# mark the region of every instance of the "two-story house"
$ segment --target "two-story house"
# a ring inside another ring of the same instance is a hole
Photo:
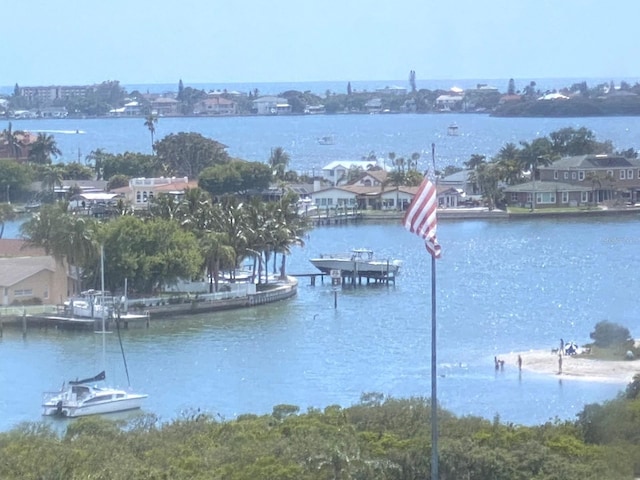
[[[113,189],[111,193],[122,194],[135,210],[147,209],[151,199],[162,193],[178,196],[183,196],[186,189],[198,187],[198,180],[189,181],[187,177],[171,178],[159,177],[161,178],[137,178],[129,179],[129,186]]]
[[[258,115],[269,115],[290,114],[292,110],[291,106],[286,98],[271,96],[265,96],[257,98],[253,102],[253,108]]]
[[[538,168],[540,181],[562,182],[567,184],[588,187],[589,191],[589,201],[595,203],[640,203],[640,160],[613,155],[583,155],[563,158],[548,166]]]
[[[237,104],[235,101],[216,95],[205,99],[197,103],[195,109],[198,114],[203,115],[235,115],[237,112]]]

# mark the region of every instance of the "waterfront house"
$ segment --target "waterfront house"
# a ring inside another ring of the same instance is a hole
[[[129,180],[129,185],[112,190],[112,193],[124,195],[125,199],[136,210],[140,210],[147,209],[150,200],[161,193],[165,193],[179,197],[183,196],[186,189],[198,187],[198,180],[193,180],[189,181],[187,177],[171,177],[169,178],[162,177],[158,178],[135,178]]]
[[[462,95],[454,95],[444,94],[437,97],[435,103],[435,110],[442,112],[446,112],[454,110],[460,110],[462,105],[463,97]]]
[[[573,185],[588,187],[591,202],[616,204],[629,203],[640,203],[640,159],[629,159],[616,155],[583,155],[562,158],[547,166],[542,166],[538,168],[540,180],[550,182],[555,181]]]
[[[273,96],[264,96],[258,98],[253,101],[253,108],[258,115],[269,115],[290,114],[292,109],[286,98]]]
[[[381,112],[383,108],[382,99],[378,98],[373,98],[369,100],[364,104],[364,108],[366,112],[372,114],[379,113]]]
[[[349,183],[352,185],[369,187],[374,186],[380,186],[387,183],[388,176],[388,172],[384,170],[373,170],[373,169],[365,172],[358,178]]]
[[[168,97],[158,97],[151,100],[150,103],[151,110],[153,115],[162,116],[176,116],[179,112],[178,110],[180,102],[174,98]]]
[[[54,304],[59,303],[75,292],[74,287],[77,283],[69,274],[65,261],[46,254],[43,248],[29,247],[24,240],[16,239],[0,239],[0,279],[1,305],[6,306],[20,304]]]
[[[531,208],[533,199],[535,198],[535,208],[566,207],[589,206],[591,188],[586,185],[578,185],[552,181],[532,181],[516,185],[509,186],[504,189],[507,204],[511,206]]]
[[[470,197],[483,195],[482,192],[477,183],[473,181],[473,170],[462,170],[437,180],[438,186],[444,186],[457,189],[461,194],[463,196]]]
[[[237,103],[233,101],[218,95],[214,95],[197,103],[194,110],[196,114],[205,115],[235,115],[237,112]]]
[[[348,177],[348,173],[350,169],[359,169],[363,172],[367,171],[375,167],[379,166],[377,158],[373,160],[359,161],[334,161],[322,168],[322,178],[336,185],[344,184],[347,183]]]
[[[411,202],[418,190],[419,186],[394,186],[390,185],[382,186],[341,185],[315,190],[309,194],[309,198],[319,211],[326,209],[342,208],[346,207],[351,208],[356,207],[361,210],[405,210]],[[449,187],[438,187],[438,203],[441,208],[454,208],[458,206],[460,194],[457,190]]]

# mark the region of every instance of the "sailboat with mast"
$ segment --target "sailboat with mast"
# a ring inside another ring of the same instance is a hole
[[[128,390],[98,385],[106,380],[106,374],[105,369],[95,376],[80,380],[74,380],[64,383],[61,389],[56,392],[45,392],[43,396],[43,415],[73,417],[119,412],[141,408],[143,402],[149,395]],[[103,368],[106,356],[106,334],[106,311],[103,307],[101,317],[101,331],[95,332],[102,335]],[[101,263],[102,305],[105,306],[104,295],[104,248],[101,246]],[[125,368],[129,382],[128,370],[125,358]]]

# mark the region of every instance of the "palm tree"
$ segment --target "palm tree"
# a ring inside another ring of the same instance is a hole
[[[103,171],[105,159],[109,154],[99,147],[98,149],[91,151],[89,155],[86,157],[86,161],[90,164],[93,163],[93,167],[96,175],[96,180],[101,180],[103,175]]]
[[[249,235],[245,220],[246,212],[243,204],[239,202],[233,197],[229,197],[221,204],[217,203],[212,205],[212,230],[225,233],[229,240],[229,244],[233,249],[236,255],[234,267],[237,266],[237,260],[245,255],[249,246]],[[231,269],[231,279],[235,278],[234,269]]]
[[[99,248],[97,238],[97,223],[93,218],[84,216],[68,215],[65,220],[65,226],[64,230],[66,234],[62,243],[66,248],[66,257],[69,273],[76,283],[76,292],[81,291],[81,274],[86,264],[91,262],[99,256]]]
[[[53,136],[45,133],[38,133],[36,140],[31,146],[29,154],[29,161],[41,165],[47,165],[51,164],[51,156],[58,158],[62,153],[57,146]]]
[[[222,268],[227,267],[231,269],[235,269],[235,262],[236,254],[234,249],[229,243],[229,237],[224,233],[207,231],[200,240],[203,251],[203,255],[209,279],[209,293],[218,292],[219,273]]]
[[[150,133],[151,137],[151,142],[152,154],[155,150],[154,145],[155,125],[158,123],[158,119],[156,115],[150,114],[145,119],[145,121],[144,126],[147,127]]]
[[[211,198],[209,193],[197,187],[195,188],[189,188],[185,190],[184,195],[180,202],[178,215],[179,214],[181,226],[196,233],[210,229],[212,219]]]
[[[42,178],[42,191],[48,191],[51,197],[54,198],[54,191],[56,186],[61,187],[64,178],[62,168],[55,166],[49,165],[45,167]]]
[[[523,141],[520,142],[522,148],[519,153],[518,157],[518,161],[523,171],[529,171],[533,186],[531,207],[531,211],[535,211],[536,198],[535,183],[539,166],[547,166],[553,163],[552,150],[552,145],[548,138],[538,138],[530,143]]]
[[[410,170],[417,171],[418,169],[418,162],[420,158],[420,153],[416,152],[415,152],[411,154],[410,160],[408,165],[408,169]]]
[[[290,161],[290,157],[288,153],[281,147],[277,147],[271,150],[271,153],[269,158],[268,163],[271,168],[273,173],[276,178],[283,178]]]
[[[8,147],[9,153],[17,160],[19,159],[22,148],[24,146],[22,140],[22,134],[25,132],[19,131],[12,131],[12,122],[9,122],[7,128],[1,133]]]
[[[180,216],[180,203],[173,194],[162,193],[149,200],[149,212],[151,216],[158,217],[169,220],[176,219]]]
[[[465,162],[464,161],[464,165],[467,169],[471,170],[475,170],[481,165],[486,163],[486,158],[484,155],[476,154],[472,154],[469,160]]]

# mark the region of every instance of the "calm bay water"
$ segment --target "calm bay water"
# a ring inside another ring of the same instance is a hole
[[[586,127],[592,130],[600,141],[611,140],[617,149],[639,148],[637,133],[640,129],[640,117],[557,119],[518,119],[494,118],[483,115],[459,114],[429,115],[404,114],[400,115],[356,115],[210,118],[159,118],[155,138],[160,139],[168,134],[182,132],[196,132],[225,144],[232,156],[254,161],[267,162],[272,148],[283,147],[291,157],[290,168],[300,172],[317,171],[333,160],[359,160],[373,151],[378,157],[387,158],[390,152],[407,157],[416,152],[421,153],[420,168],[425,170],[431,163],[431,143],[436,144],[436,161],[439,169],[451,164],[461,166],[474,153],[493,157],[507,142],[529,141],[565,127]],[[121,153],[126,151],[151,153],[150,134],[142,118],[108,119],[18,120],[13,122],[13,129],[52,132],[63,155],[58,162],[81,161],[93,150],[101,148],[110,153]],[[335,145],[319,145],[316,139],[329,134],[335,135]],[[454,122],[459,126],[459,136],[447,136],[447,127]]]
[[[311,232],[304,248],[296,248],[288,262],[288,273],[306,273],[314,271],[308,259],[320,253],[346,251],[354,247],[372,247],[381,258],[396,258],[405,262],[396,286],[340,290],[337,310],[329,282],[312,287],[303,278],[296,298],[270,306],[153,322],[150,329],[133,329],[123,333],[132,385],[150,394],[145,410],[167,421],[197,408],[228,419],[242,413],[269,413],[274,405],[285,403],[307,408],[354,404],[363,392],[379,392],[397,397],[430,395],[430,261],[419,239],[394,223],[317,228]],[[439,399],[443,406],[460,415],[500,416],[503,420],[532,425],[552,418],[570,419],[587,404],[613,398],[625,385],[580,382],[517,371],[516,365],[507,365],[504,372],[494,372],[493,356],[512,351],[557,347],[560,338],[585,344],[596,322],[606,319],[625,325],[638,337],[639,310],[636,293],[640,288],[637,216],[591,219],[492,221],[440,221],[439,234],[445,256],[438,263],[438,355]],[[600,140],[611,139],[618,148],[634,147],[632,131],[638,131],[639,118],[568,120],[502,120],[479,116],[359,116],[222,119],[160,119],[159,136],[174,131],[199,131],[228,145],[233,155],[263,161],[272,146],[284,145],[286,139],[299,148],[292,156],[293,168],[300,170],[321,166],[336,158],[355,158],[370,151],[406,154],[435,142],[440,153],[447,147],[463,161],[476,150],[491,155],[506,141],[530,140],[565,126],[588,126]],[[101,337],[92,333],[30,331],[24,340],[20,332],[5,328],[0,349],[0,430],[6,430],[22,421],[39,421],[41,391],[58,387],[62,381],[94,374],[102,368]],[[13,128],[84,131],[88,133],[54,135],[65,151],[80,148],[85,152],[101,147],[109,151],[139,151],[148,148],[149,136],[140,119],[21,122]],[[108,335],[107,373],[115,384],[127,384],[116,335]],[[329,147],[316,145],[315,138],[329,130],[348,140]],[[455,120],[461,128],[461,137],[446,137],[446,125]],[[9,225],[5,237],[16,236],[16,225]]]

